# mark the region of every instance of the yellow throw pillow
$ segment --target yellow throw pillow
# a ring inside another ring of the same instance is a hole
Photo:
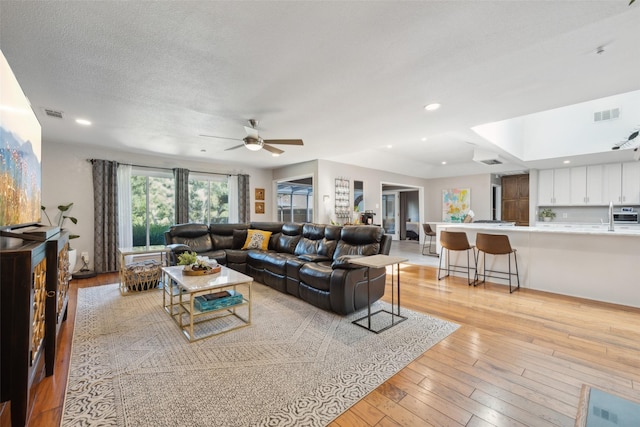
[[[268,248],[269,240],[272,233],[267,231],[249,229],[247,232],[247,237],[245,241],[244,246],[240,249],[244,250],[251,249],[256,249],[267,250]]]

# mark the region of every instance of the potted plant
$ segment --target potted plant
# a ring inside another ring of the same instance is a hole
[[[556,214],[557,213],[553,212],[550,208],[545,208],[541,211],[540,215],[541,219],[542,217],[544,221],[548,222],[555,218]]]
[[[61,205],[57,206],[58,211],[59,211],[57,223],[56,225],[61,228],[67,219],[73,223],[73,224],[77,224],[77,218],[70,216],[64,214],[69,211],[73,205],[73,202],[66,205]],[[74,270],[77,258],[77,253],[74,248],[73,250],[69,244],[69,274],[72,274]],[[44,215],[47,219],[50,226],[53,226],[53,223],[50,218],[46,211],[46,207],[41,205],[41,209]],[[74,239],[79,237],[79,235],[69,234],[69,240]]]

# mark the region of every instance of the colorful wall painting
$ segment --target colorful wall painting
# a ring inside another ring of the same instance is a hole
[[[442,222],[462,222],[470,209],[470,188],[455,188],[453,189],[443,189],[442,192],[443,197],[442,210]]]

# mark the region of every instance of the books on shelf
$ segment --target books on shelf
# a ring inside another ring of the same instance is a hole
[[[227,290],[198,296],[194,298],[194,307],[201,311],[207,311],[229,307],[243,302],[243,295],[234,290]]]

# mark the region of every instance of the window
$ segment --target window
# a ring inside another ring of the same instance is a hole
[[[192,174],[189,180],[189,221],[194,222],[207,224],[216,223],[229,223],[229,200],[228,181],[226,177],[222,176]]]
[[[133,169],[131,180],[131,193],[133,240],[133,246],[164,245],[164,233],[174,222],[174,199],[174,179],[171,172]]]
[[[277,194],[278,220],[285,222],[313,222],[313,192],[312,177],[282,182],[277,182]]]

